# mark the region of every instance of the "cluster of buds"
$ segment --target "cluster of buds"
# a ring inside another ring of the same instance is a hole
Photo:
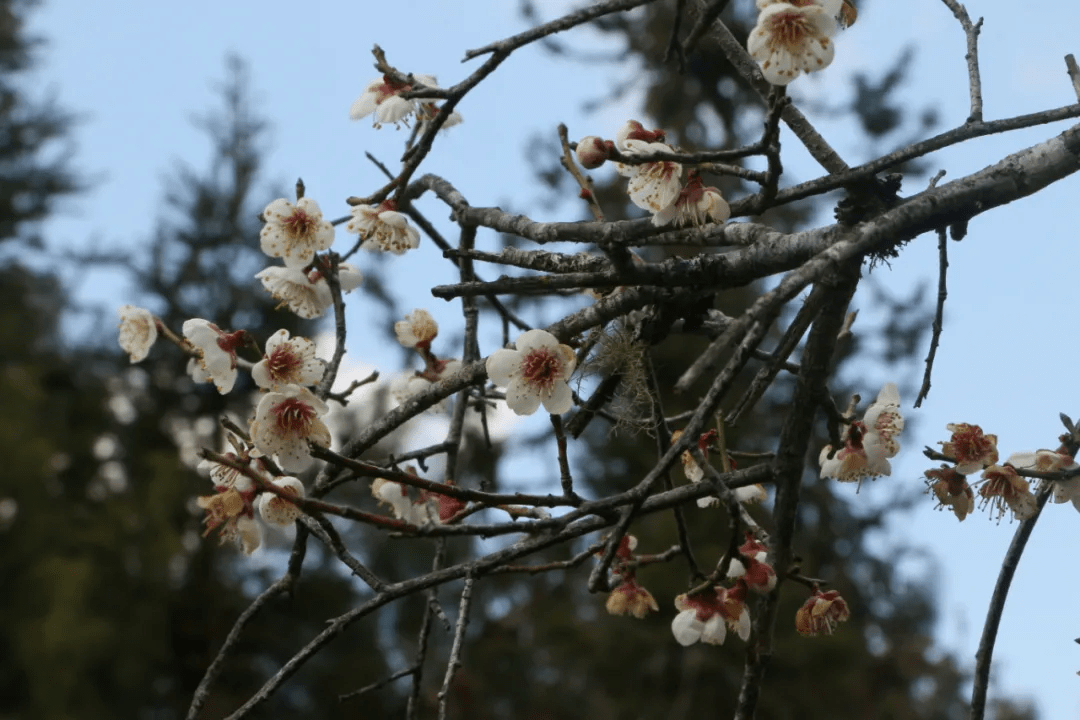
[[[636,580],[635,550],[637,546],[637,539],[631,535],[623,535],[613,558],[612,571],[618,578],[618,584],[609,594],[605,607],[610,614],[623,616],[630,615],[638,619],[643,619],[651,612],[659,611],[658,604],[650,592]]]
[[[403,320],[395,323],[394,330],[400,344],[404,347],[415,350],[425,362],[424,370],[401,373],[392,380],[389,387],[391,395],[398,404],[404,404],[409,398],[430,388],[432,384],[436,383],[458,371],[461,367],[461,362],[456,359],[440,359],[431,351],[431,343],[438,335],[438,325],[429,313],[422,309],[416,309]],[[447,399],[431,407],[434,412],[446,409]]]
[[[683,166],[678,162],[662,160],[653,162],[619,163],[615,166],[619,173],[629,178],[628,193],[632,202],[639,207],[652,213],[652,223],[659,227],[673,224],[677,226],[690,225],[699,226],[709,222],[724,223],[730,216],[730,207],[716,187],[705,186],[695,170],[688,171],[685,185],[683,181]],[[638,120],[629,120],[619,129],[615,142],[594,136],[585,137],[577,143],[576,155],[583,167],[590,169],[599,167],[617,151],[625,159],[662,153],[674,153],[676,148],[664,142],[666,135],[663,130],[647,130]]]
[[[873,404],[868,408],[861,421],[855,421],[848,425],[842,435],[843,446],[837,449],[830,445],[824,447],[819,455],[820,473],[821,478],[831,477],[842,482],[858,482],[892,474],[889,459],[896,456],[900,449],[897,438],[903,429],[905,421],[899,410],[900,397],[895,383],[887,383],[882,388]]]

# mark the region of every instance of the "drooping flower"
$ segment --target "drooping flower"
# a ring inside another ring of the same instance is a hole
[[[301,337],[291,338],[288,330],[282,329],[274,333],[267,341],[263,359],[252,368],[252,377],[258,386],[265,389],[273,389],[283,385],[314,385],[322,380],[326,367],[325,361],[315,357],[315,345],[311,340]]]
[[[271,295],[300,317],[307,319],[320,317],[333,302],[332,293],[322,271],[315,269],[306,274],[300,270],[273,266],[264,269],[255,275]],[[343,292],[348,292],[360,285],[361,279],[359,271],[353,266],[343,262],[338,267],[339,284]]]
[[[632,202],[639,207],[657,214],[674,203],[682,190],[682,165],[672,161],[657,161],[632,165],[620,163],[616,166],[619,173],[629,178],[628,193]],[[664,134],[661,130],[647,131],[638,121],[630,120],[622,127],[617,135],[616,146],[625,155],[648,155],[659,152],[674,152],[671,146],[659,141],[663,139]]]
[[[628,576],[610,593],[605,605],[607,611],[613,615],[630,615],[639,619],[644,619],[650,611],[658,611],[659,607],[654,597],[648,590],[638,583],[634,577]]]
[[[854,421],[845,431],[841,438],[844,442],[844,446],[835,452],[830,459],[829,455],[834,452],[832,445],[826,445],[819,455],[820,477],[826,478],[830,477],[842,482],[860,482],[865,479],[891,474],[891,466],[885,454],[885,447],[881,442],[865,443],[867,432],[865,424],[860,421]]]
[[[701,482],[704,478],[706,472],[697,462],[689,450],[684,450],[680,456],[685,476],[693,483]],[[709,430],[698,437],[697,444],[698,448],[707,461],[709,455],[709,450],[717,435],[717,430]],[[696,504],[702,508],[720,505],[720,499],[713,495],[709,495],[697,499]],[[671,443],[673,446],[681,437],[683,433],[680,429],[672,432]]]
[[[195,318],[186,321],[183,325],[183,335],[198,352],[201,366],[222,395],[228,393],[234,385],[237,375],[237,361],[236,350],[248,341],[247,332],[243,330],[227,333],[214,324],[204,319]]]
[[[681,610],[672,621],[672,631],[677,643],[687,647],[699,641],[709,644],[723,644],[729,626],[745,641],[749,636],[751,627],[749,615],[745,605],[746,584],[739,580],[733,588],[717,587],[691,595],[681,594],[675,598],[676,609]]]
[[[572,405],[572,394],[567,383],[576,366],[576,356],[569,346],[559,343],[555,337],[544,330],[535,329],[524,332],[517,338],[515,350],[499,349],[486,359],[486,369],[489,377],[496,386],[506,386],[506,405],[518,415],[529,415],[535,412],[541,403],[550,414],[561,414],[567,412]]]
[[[744,555],[742,560],[735,558],[731,560],[728,573],[728,578],[741,578],[746,584],[748,589],[759,594],[766,594],[775,587],[777,580],[775,571],[772,566],[756,557],[758,553],[756,552],[752,555]]]
[[[124,305],[117,310],[120,318],[118,341],[122,349],[129,354],[131,364],[139,362],[146,358],[150,349],[156,341],[158,334],[156,317],[149,311],[143,308],[131,305]]]
[[[984,434],[980,426],[966,423],[949,423],[946,428],[952,433],[950,441],[942,443],[942,453],[954,459],[956,463],[956,470],[963,474],[972,474],[998,462],[997,436]]]
[[[900,399],[897,386],[891,382],[885,384],[880,391],[874,403],[869,407],[864,415],[863,422],[870,436],[864,440],[874,444],[879,443],[883,446],[885,458],[891,458],[896,456],[901,448],[897,439],[904,427],[904,419],[899,410]]]
[[[416,348],[430,349],[430,343],[438,335],[438,325],[429,313],[422,309],[416,309],[406,316],[405,320],[396,322],[394,326],[395,333],[400,344],[407,348]]]
[[[395,82],[384,76],[368,83],[364,91],[350,107],[350,118],[356,121],[374,113],[374,127],[379,128],[383,124],[395,124],[402,123],[408,126],[408,117],[415,112],[423,120],[423,115],[431,112],[426,106],[434,107],[433,103],[412,99],[401,98],[401,94],[413,89],[412,84]],[[428,87],[438,88],[435,78],[429,75],[416,74],[411,77]],[[452,125],[449,118],[444,127]]]
[[[311,263],[316,252],[329,249],[334,240],[334,229],[330,222],[323,219],[322,212],[314,200],[306,197],[299,199],[295,205],[284,198],[273,201],[263,210],[264,226],[260,235],[261,250],[270,257],[281,257],[288,268],[301,269]]]
[[[203,496],[196,498],[197,505],[206,511],[204,537],[217,527],[221,543],[232,540],[239,543],[244,554],[250,555],[261,543],[261,530],[253,515],[253,501],[257,491],[252,487],[242,491],[233,486],[210,496]]]
[[[673,223],[677,226],[691,225],[699,226],[708,222],[722,223],[730,218],[730,208],[718,189],[712,186],[706,187],[696,173],[693,172],[673,203],[653,215],[652,223],[658,227]]]
[[[258,502],[259,513],[267,523],[280,526],[291,525],[301,513],[296,505],[285,498],[268,491],[263,491],[260,495]],[[271,482],[293,496],[301,498],[305,496],[305,489],[303,483],[295,477],[279,477]]]
[[[943,464],[940,469],[930,469],[925,472],[928,482],[929,489],[933,492],[938,501],[937,508],[949,507],[961,522],[974,510],[974,494],[965,477],[954,468]]]
[[[833,590],[821,592],[815,585],[813,593],[796,613],[796,628],[799,633],[805,636],[815,636],[823,634],[831,635],[839,622],[846,621],[851,615],[847,604],[837,591]]]
[[[328,412],[328,406],[310,391],[298,385],[286,385],[278,391],[267,393],[261,398],[251,425],[251,438],[256,447],[267,455],[276,455],[280,466],[288,472],[301,472],[313,462],[308,446],[309,442],[328,448],[332,440],[329,430],[320,418]]]
[[[804,72],[808,73],[824,69],[833,61],[834,47],[831,38],[838,29],[836,20],[840,3],[830,0],[828,9],[815,0],[788,0],[784,2],[771,2],[762,8],[755,27],[748,37],[747,46],[749,54],[761,64],[761,70],[767,81],[774,85],[786,85]]]
[[[1015,518],[1022,521],[1032,517],[1038,508],[1035,498],[1031,491],[1028,483],[1023,477],[1019,476],[1014,468],[1008,464],[1004,466],[993,464],[986,468],[981,475],[983,479],[978,491],[983,500],[983,504],[989,504],[997,510],[997,520],[1004,515],[1007,507],[1011,510]]]
[[[359,205],[352,208],[351,213],[353,217],[345,227],[347,232],[358,234],[362,241],[361,247],[367,250],[389,252],[399,255],[407,251],[418,247],[420,240],[419,232],[409,225],[406,216],[396,211],[396,202],[389,198],[378,205]]]

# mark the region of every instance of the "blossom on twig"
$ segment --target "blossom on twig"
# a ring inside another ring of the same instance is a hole
[[[280,526],[291,525],[301,513],[299,509],[295,504],[272,492],[264,491],[260,495],[258,501],[259,513],[267,523]],[[272,481],[273,484],[283,489],[294,497],[304,497],[305,491],[303,483],[295,477],[280,477]]]
[[[329,447],[331,440],[330,432],[320,418],[329,411],[328,406],[310,391],[298,385],[289,385],[263,395],[256,410],[256,416],[251,425],[251,439],[255,446],[266,455],[276,455],[282,468],[290,472],[298,472],[308,468],[313,461],[308,446],[309,442],[324,447]]]
[[[966,423],[949,423],[946,428],[953,434],[948,442],[939,442],[942,446],[942,453],[954,459],[956,463],[956,470],[964,475],[976,473],[998,461],[997,436],[984,433],[980,426]]]
[[[681,610],[672,621],[672,631],[677,643],[687,647],[699,641],[709,644],[723,644],[729,625],[744,641],[749,637],[751,626],[749,615],[745,605],[746,585],[740,579],[733,588],[717,587],[691,595],[681,594],[675,598],[676,609]]]
[[[273,389],[283,385],[314,385],[322,379],[326,369],[326,363],[315,356],[315,345],[311,340],[301,337],[290,338],[288,330],[282,329],[274,333],[267,341],[263,359],[254,366],[251,371],[253,379],[260,388]]]
[[[928,479],[928,486],[938,500],[937,510],[948,506],[959,520],[963,521],[974,509],[974,494],[965,477],[953,467],[942,465],[940,469],[931,469],[926,471],[925,475]]]
[[[535,329],[521,333],[515,344],[516,350],[499,349],[486,359],[486,369],[489,377],[496,386],[506,386],[506,402],[508,407],[518,415],[531,415],[542,405],[550,414],[561,414],[567,412],[572,405],[572,394],[567,383],[576,366],[576,356],[569,346],[559,343],[555,337],[544,330]]]
[[[989,505],[996,509],[998,521],[1005,514],[1006,508],[1011,510],[1014,518],[1023,521],[1033,516],[1038,508],[1037,504],[1027,481],[1019,475],[1011,465],[1002,465],[992,464],[983,471],[978,494],[983,498],[983,505]]]
[[[750,55],[759,62],[765,79],[773,85],[785,86],[804,72],[808,73],[824,69],[832,62],[835,50],[831,38],[838,29],[836,18],[840,13],[842,3],[838,0],[791,0],[763,3],[759,0],[758,6],[761,10],[756,25],[748,37],[747,48]]]
[[[269,256],[283,259],[286,267],[300,269],[311,263],[316,252],[329,249],[334,240],[334,229],[330,222],[324,220],[318,204],[312,199],[306,197],[298,200],[295,205],[284,198],[273,201],[262,211],[265,224],[260,235],[261,250]]]
[[[266,268],[255,275],[271,295],[300,317],[307,319],[319,318],[333,302],[332,294],[328,283],[321,270],[315,269],[305,274],[302,270],[274,266]],[[338,265],[338,281],[343,292],[348,292],[360,285],[362,276],[355,267],[345,262]]]
[[[234,385],[237,375],[237,361],[236,350],[248,341],[248,334],[242,330],[229,333],[221,330],[218,326],[204,319],[194,318],[186,321],[183,325],[183,335],[197,351],[200,365],[205,374],[215,385],[221,395],[230,392]]]
[[[671,161],[658,161],[631,165],[620,163],[616,167],[620,174],[629,177],[628,194],[634,205],[657,214],[674,203],[682,190],[682,165]],[[660,141],[665,136],[662,130],[647,131],[637,120],[628,120],[620,130],[617,136],[616,145],[621,152],[627,155],[647,155],[658,152],[674,152],[672,147]]]
[[[407,251],[418,247],[420,240],[419,232],[409,225],[406,216],[397,211],[397,205],[391,198],[378,205],[358,205],[351,209],[352,218],[345,227],[347,232],[358,234],[362,242],[361,247],[369,251],[382,251],[400,255]]]

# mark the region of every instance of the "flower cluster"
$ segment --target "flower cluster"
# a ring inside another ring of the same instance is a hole
[[[401,483],[377,477],[371,484],[371,492],[378,502],[389,506],[395,518],[415,526],[422,526],[426,524],[442,524],[447,522],[464,509],[466,505],[463,501],[445,494],[424,490],[420,491],[415,498],[411,497],[407,486]],[[414,474],[413,468],[406,468],[407,473]]]
[[[574,403],[568,381],[576,366],[576,357],[571,347],[559,343],[555,337],[544,330],[534,329],[522,333],[516,341],[514,350],[500,349],[486,359],[486,369],[490,380],[497,386],[506,386],[506,402],[508,407],[518,415],[531,415],[542,405],[550,414],[561,414],[567,412]]]
[[[882,388],[873,404],[868,408],[861,421],[855,421],[848,425],[841,437],[844,445],[836,450],[831,444],[824,447],[819,455],[820,475],[823,479],[830,477],[843,482],[861,482],[865,479],[891,475],[889,459],[896,456],[901,448],[897,439],[904,426],[904,420],[899,410],[900,401],[897,386],[893,383],[887,383]]]
[[[255,510],[268,524],[280,526],[292,524],[300,514],[299,508],[285,497],[304,497],[304,485],[295,477],[273,477],[257,452],[247,448],[235,438],[230,439],[238,451],[223,455],[232,465],[203,459],[197,468],[210,475],[216,494],[196,498],[197,505],[206,511],[204,536],[214,529],[218,529],[221,541],[236,541],[244,553],[249,555],[262,544],[262,531],[255,519]],[[255,474],[263,483],[280,489],[282,495],[263,489],[248,474]]]
[[[1036,513],[1038,506],[1028,480],[1017,471],[1068,472],[1065,476],[1046,481],[1053,483],[1053,498],[1056,503],[1071,502],[1080,512],[1080,472],[1080,466],[1063,446],[1056,451],[1046,450],[1012,453],[1003,464],[998,464],[997,435],[984,433],[980,426],[967,423],[949,423],[946,428],[952,433],[950,439],[942,442],[942,455],[954,462],[953,466],[946,465],[925,472],[928,486],[938,500],[938,508],[950,507],[961,522],[974,508],[974,488],[968,484],[966,476],[981,471],[981,478],[973,484],[981,499],[980,507],[991,507],[995,512],[991,514],[999,520],[1008,510],[1016,520],[1026,520]]]
[[[430,101],[403,98],[401,94],[417,89],[413,84],[393,81],[385,75],[368,83],[364,91],[352,104],[349,114],[351,119],[358,120],[374,114],[373,124],[377,129],[383,124],[401,124],[408,126],[410,116],[415,116],[422,125],[430,121],[440,109]],[[433,76],[420,74],[411,76],[424,87],[438,89],[438,84]],[[454,110],[448,116],[441,128],[447,128],[460,123],[463,118]]]
[[[632,202],[639,207],[652,213],[652,223],[659,227],[671,224],[678,226],[725,222],[730,216],[730,207],[717,188],[705,185],[696,171],[690,169],[684,186],[682,164],[673,161],[659,160],[654,162],[626,163],[621,162],[616,165],[617,172],[629,178],[627,191]],[[638,120],[629,120],[618,130],[615,142],[588,135],[577,143],[576,155],[583,167],[590,169],[598,168],[617,151],[625,158],[675,152],[675,148],[664,142],[666,136],[664,130],[647,130]]]
[[[824,69],[833,61],[834,47],[831,39],[838,29],[837,17],[843,12],[845,3],[841,0],[756,0],[760,11],[757,23],[748,37],[747,48],[750,55],[759,62],[765,79],[773,85],[785,86],[800,75]]]
[[[749,638],[751,623],[746,604],[748,585],[739,578],[733,587],[716,586],[693,594],[680,594],[675,599],[675,608],[680,611],[673,620],[671,627],[674,638],[680,645],[687,646],[700,642],[717,645],[724,643],[729,627],[744,641]]]

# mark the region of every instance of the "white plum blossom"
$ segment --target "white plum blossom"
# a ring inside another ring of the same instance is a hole
[[[1075,459],[1063,451],[1055,451],[1043,449],[1033,452],[1022,452],[1014,453],[1007,459],[1006,464],[1021,469],[1037,470],[1047,472],[1072,471],[1077,470],[1080,466]],[[1053,501],[1060,504],[1071,501],[1076,509],[1080,512],[1080,474],[1069,479],[1051,481],[1053,485]]]
[[[900,413],[899,408],[900,400],[897,386],[890,382],[883,386],[874,403],[869,407],[864,415],[863,422],[867,429],[869,437],[864,440],[873,444],[880,443],[883,447],[885,458],[893,458],[898,454],[900,447],[897,437],[902,431],[904,427],[904,419]]]
[[[131,305],[124,305],[117,310],[120,318],[118,341],[122,349],[129,354],[131,363],[137,363],[146,358],[150,349],[156,341],[158,334],[156,317],[149,311],[143,308]]]
[[[400,344],[405,347],[414,349],[420,347],[429,349],[431,341],[438,335],[438,325],[429,313],[422,309],[416,309],[406,316],[405,320],[396,322],[394,326],[395,333]]]
[[[308,442],[328,448],[332,440],[329,430],[320,418],[329,411],[328,405],[302,386],[288,385],[275,392],[269,392],[262,397],[256,409],[256,416],[251,425],[251,440],[260,451],[267,455],[276,455],[280,466],[288,472],[301,472],[314,461],[310,454]]]
[[[224,332],[214,324],[204,319],[195,318],[186,321],[183,325],[183,335],[199,353],[199,361],[203,370],[221,394],[226,394],[233,388],[237,375],[237,364],[236,349],[247,342],[247,331]]]
[[[836,18],[841,12],[841,0],[791,0],[763,3],[759,0],[758,5],[761,10],[756,25],[748,37],[747,48],[750,55],[759,62],[765,79],[773,85],[785,86],[801,74],[824,69],[833,61],[834,47],[831,38],[838,30]]]
[[[292,524],[301,513],[295,504],[269,491],[265,491],[260,494],[258,501],[259,513],[267,523],[280,526]],[[305,497],[305,488],[301,481],[294,477],[280,477],[271,482],[295,497]]]
[[[278,199],[267,205],[263,212],[264,225],[260,237],[262,251],[269,256],[283,259],[286,267],[300,269],[311,263],[316,252],[329,249],[334,240],[334,229],[330,222],[324,220],[320,208],[314,200],[304,197],[294,205],[286,199]]]
[[[535,329],[521,333],[515,344],[516,350],[500,349],[486,359],[486,369],[489,377],[496,386],[506,386],[506,405],[518,415],[529,415],[535,412],[541,404],[550,414],[563,414],[572,407],[572,394],[567,383],[576,366],[576,356],[569,346],[559,343],[555,337],[544,330]]]
[[[378,205],[361,205],[353,207],[351,212],[353,217],[345,227],[347,232],[358,234],[362,241],[361,247],[370,251],[380,250],[400,255],[407,251],[418,247],[420,240],[419,232],[408,224],[407,218],[396,210],[396,203],[392,200],[387,200]]]
[[[997,446],[997,435],[985,434],[980,426],[966,423],[948,423],[947,428],[952,434],[949,441],[940,443],[942,447],[942,453],[954,459],[956,463],[956,470],[962,474],[972,474],[996,463],[999,457]]]
[[[328,283],[320,270],[315,269],[306,274],[302,270],[285,267],[272,266],[266,268],[255,275],[271,295],[300,317],[307,319],[319,318],[333,302],[332,294]],[[360,285],[361,279],[359,271],[352,265],[342,262],[338,267],[338,276],[339,284],[343,292],[348,292]]]
[[[723,644],[729,625],[744,641],[749,637],[751,626],[749,615],[745,606],[746,584],[740,581],[732,588],[719,587],[692,595],[683,594],[675,597],[675,606],[680,611],[672,621],[673,636],[680,645],[689,646],[699,641],[709,644]]]
[[[273,389],[282,385],[314,385],[322,380],[326,367],[325,362],[315,357],[315,345],[311,340],[302,337],[290,338],[289,330],[282,329],[274,333],[267,341],[263,359],[253,367],[251,373],[254,380],[259,387],[266,389]]]
[[[670,161],[659,161],[650,163],[632,164],[617,163],[616,168],[620,174],[629,177],[628,194],[634,204],[653,213],[659,213],[673,204],[678,198],[682,189],[682,168],[680,164]],[[660,141],[665,137],[662,130],[647,131],[637,120],[630,120],[617,132],[616,147],[625,155],[648,155],[659,152],[673,152],[673,147]]]
[[[844,446],[834,452],[833,445],[826,445],[819,454],[820,478],[830,477],[843,482],[856,482],[861,484],[861,480],[891,475],[891,466],[888,459],[899,453],[900,446],[897,437],[904,427],[904,420],[899,411],[899,394],[895,383],[886,383],[874,403],[868,408],[862,420],[851,423],[842,435]]]
[[[350,109],[350,118],[355,121],[374,114],[373,126],[377,128],[384,124],[403,124],[408,126],[409,115],[415,115],[419,121],[421,131],[426,130],[425,125],[431,121],[441,108],[429,100],[402,98],[401,94],[414,89],[413,84],[395,82],[384,76],[368,83],[363,93],[355,100]],[[428,88],[439,89],[436,79],[432,75],[414,74],[411,78]],[[459,113],[451,111],[440,129],[448,128],[460,123],[462,119]]]
[[[691,225],[699,226],[708,222],[722,223],[730,218],[730,207],[717,188],[704,186],[699,176],[693,173],[673,203],[653,215],[652,221],[654,225],[660,227],[673,223],[677,226]]]
[[[983,498],[982,505],[989,505],[997,511],[997,520],[1005,514],[1006,508],[1010,509],[1016,519],[1022,521],[1034,516],[1038,509],[1038,505],[1026,479],[1019,475],[1013,466],[992,464],[983,471],[979,494]]]

